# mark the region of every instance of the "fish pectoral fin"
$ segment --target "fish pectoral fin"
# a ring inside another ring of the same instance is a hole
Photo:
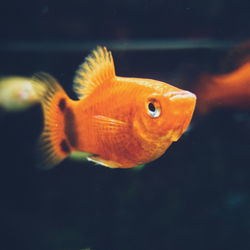
[[[96,115],[98,116],[93,116],[92,125],[93,123],[93,128],[97,134],[99,139],[103,142],[103,146],[104,144],[112,150],[115,148],[118,150],[123,151],[126,145],[129,140],[130,135],[129,131],[129,127],[127,123],[120,120],[115,119],[108,117],[100,115]],[[86,158],[88,159],[88,160],[107,167],[114,168],[119,168],[123,166],[118,162],[108,159],[104,159],[100,156],[91,156]]]
[[[99,132],[108,132],[109,134],[120,133],[127,130],[128,127],[126,122],[125,122],[111,118],[105,116],[99,115],[93,117],[93,124]]]
[[[69,156],[70,158],[71,159],[77,161],[87,160],[88,157],[96,157],[99,155],[87,152],[76,151],[72,151]]]

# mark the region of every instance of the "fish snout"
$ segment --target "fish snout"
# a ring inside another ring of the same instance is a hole
[[[196,95],[188,91],[177,91],[175,92],[171,92],[167,94],[172,113],[175,114],[181,114],[192,111],[192,113],[195,106],[196,100]]]
[[[188,91],[177,91],[175,92],[171,92],[167,94],[169,107],[168,105],[168,119],[169,127],[171,127],[172,134],[171,132],[172,141],[177,141],[179,138],[185,131],[187,129],[192,117],[194,110],[196,102],[196,95]]]
[[[176,92],[171,92],[166,95],[172,103],[173,102],[185,102],[192,101],[190,102],[196,101],[196,95],[188,91],[174,91]]]

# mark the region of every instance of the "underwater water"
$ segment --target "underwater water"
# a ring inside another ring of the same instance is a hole
[[[43,124],[41,107],[37,104],[21,112],[0,112],[0,249],[103,250],[146,250],[150,249],[185,250],[235,249],[240,250],[250,250],[250,110],[233,107],[218,108],[204,115],[195,112],[189,129],[179,140],[171,146],[163,156],[140,169],[111,169],[85,161],[74,161],[67,159],[54,169],[47,171],[36,169],[34,152]],[[250,36],[250,5],[248,1],[188,1],[113,1],[103,2],[93,1],[51,2],[42,0],[32,2],[12,1],[4,3],[1,18],[0,52],[1,64],[0,75],[17,75],[29,77],[35,72],[44,71],[56,77],[71,97],[75,98],[72,88],[72,80],[78,66],[96,45],[106,46],[112,51],[116,67],[116,73],[120,76],[142,77],[160,80],[190,91],[194,91],[197,77],[202,72],[218,74],[224,69],[223,60],[234,44],[248,40]]]

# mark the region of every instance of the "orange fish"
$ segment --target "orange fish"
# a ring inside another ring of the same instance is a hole
[[[209,75],[209,74],[201,76],[199,80],[198,79],[199,84],[197,88],[196,93],[199,98],[197,105],[199,112],[203,113],[203,114],[216,107],[231,107],[250,108],[250,62],[247,62],[231,73],[219,75]]]
[[[86,152],[89,160],[108,167],[117,168],[131,168],[154,160],[161,156],[172,143],[178,140],[189,125],[195,107],[196,99],[195,95],[187,91],[182,90],[163,82],[149,79],[120,77],[116,76],[112,54],[104,48],[98,46],[86,59],[77,72],[74,82],[74,89],[80,100],[71,100],[54,78],[44,73],[36,75],[33,82],[35,89],[40,93],[45,120],[45,126],[40,139],[40,145],[43,152],[43,160],[41,167],[50,168],[56,165],[75,151],[80,152]],[[38,91],[46,86],[46,92]]]

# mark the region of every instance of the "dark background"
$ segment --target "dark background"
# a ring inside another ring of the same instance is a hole
[[[78,250],[86,248],[93,250],[145,250],[149,249],[188,250],[225,250],[230,249],[245,250],[250,249],[250,118],[248,110],[224,109],[216,110],[205,116],[201,116],[195,113],[191,128],[178,142],[173,144],[164,156],[139,171],[131,169],[125,170],[114,170],[86,162],[74,162],[67,159],[52,171],[42,171],[35,168],[34,148],[42,127],[42,115],[40,107],[37,105],[26,111],[17,113],[0,113],[0,249],[25,249]],[[201,39],[218,40],[223,44],[243,42],[250,38],[250,1],[234,1],[218,0],[202,1],[196,0],[188,1],[144,0],[110,1],[77,0],[71,1],[8,1],[0,2],[0,74],[29,76],[38,71],[45,71],[58,78],[71,97],[75,97],[71,87],[75,70],[92,48],[98,45],[105,45],[110,42],[130,44],[136,41],[157,41]],[[123,76],[132,76],[152,78],[165,81],[186,89],[194,89],[196,76],[202,72],[220,72],[223,59],[231,49],[229,45],[215,47],[171,49],[130,50],[122,47],[113,50],[117,74]],[[67,50],[73,44],[85,44],[82,49]],[[63,45],[59,50],[57,44]]]

